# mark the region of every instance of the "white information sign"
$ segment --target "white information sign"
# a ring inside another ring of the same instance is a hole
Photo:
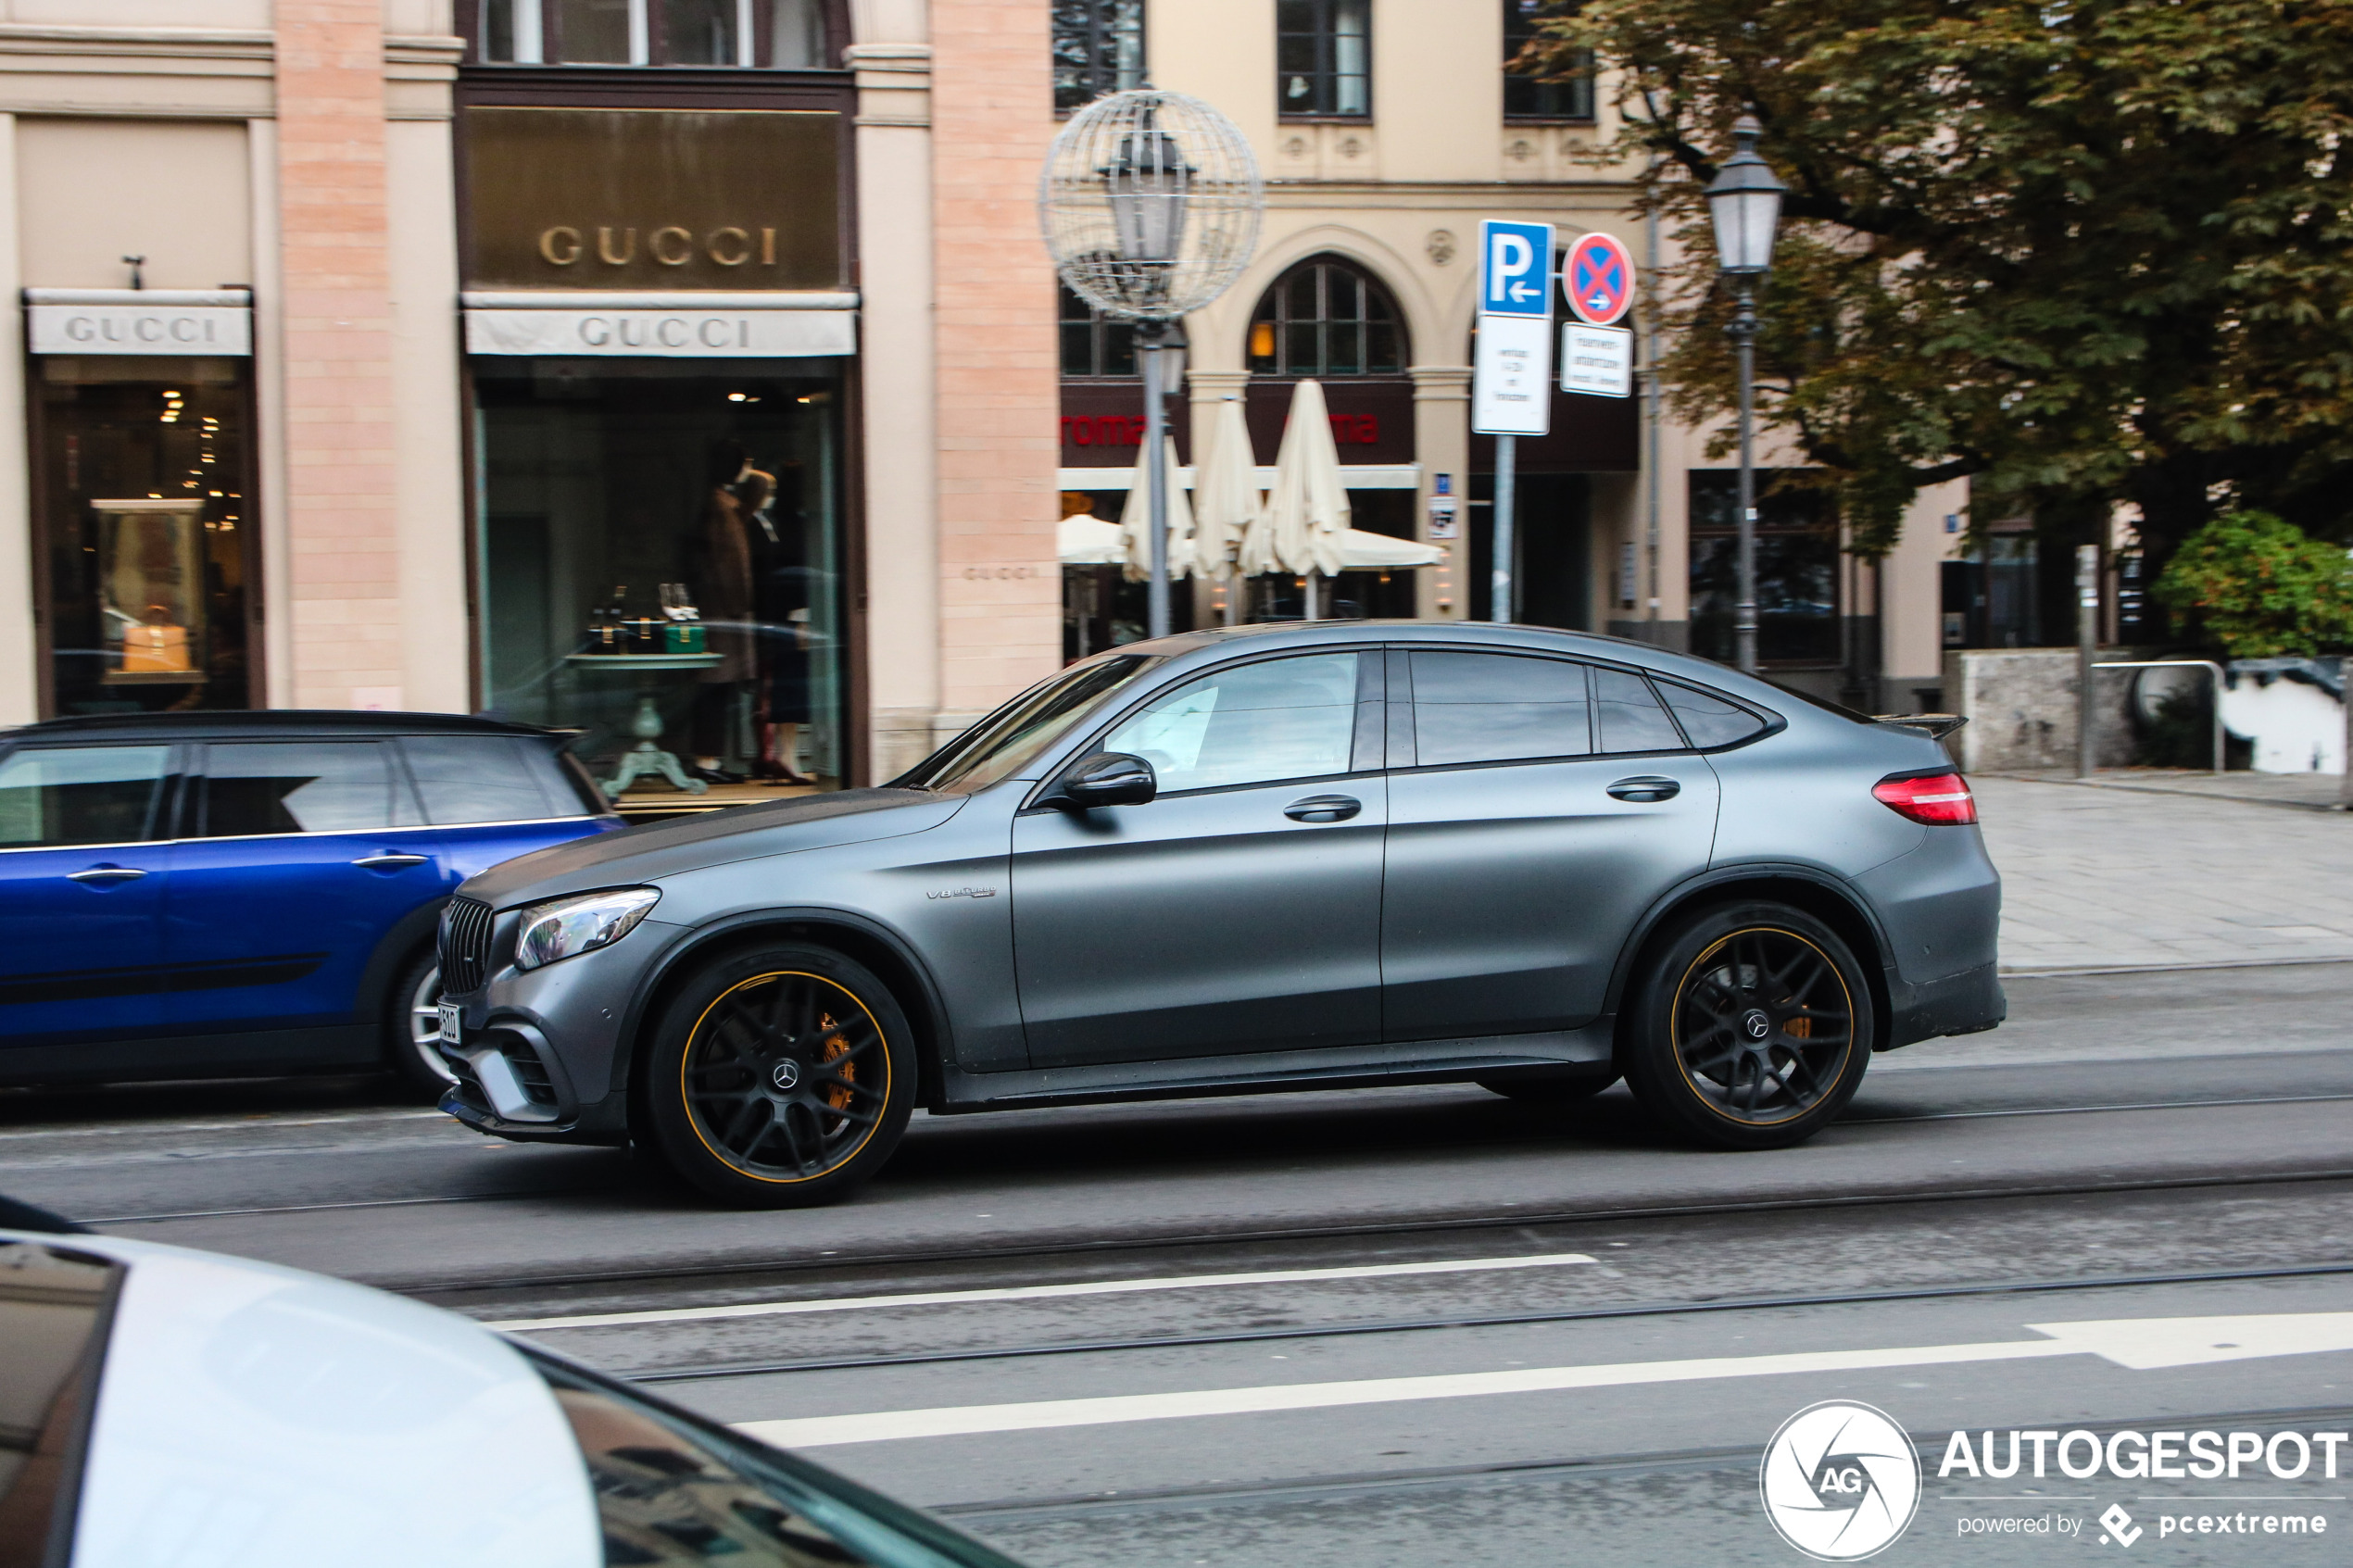
[[[1542,435],[1550,431],[1552,323],[1540,317],[1481,315],[1475,347],[1471,429],[1482,434]]]
[[[27,307],[28,348],[32,354],[50,355],[250,357],[251,353],[251,311],[247,307],[214,305],[47,304],[35,302]]]
[[[856,352],[855,312],[843,309],[573,309],[469,307],[465,311],[466,350],[473,354],[576,357],[770,358],[848,355]]]
[[[1571,321],[1563,327],[1560,385],[1564,392],[1621,398],[1630,396],[1632,389],[1632,332],[1627,329],[1590,326]]]

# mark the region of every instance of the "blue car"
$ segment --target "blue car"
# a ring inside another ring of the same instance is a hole
[[[436,1097],[451,1080],[438,1050],[440,984],[433,940],[442,905],[464,880],[511,857],[622,825],[557,731],[463,716],[318,711],[71,717],[0,733],[0,1084],[19,1085],[388,1068]]]

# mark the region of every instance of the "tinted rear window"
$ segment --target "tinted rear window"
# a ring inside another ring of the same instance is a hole
[[[206,835],[215,837],[307,833],[367,832],[415,823],[404,789],[397,790],[388,746],[373,741],[285,741],[214,744],[206,747]]]
[[[1586,666],[1566,660],[1503,655],[1417,651],[1411,654],[1416,764],[1426,766],[1590,755],[1592,746]]]
[[[403,744],[427,822],[438,825],[517,822],[579,813],[580,806],[562,797],[573,793],[546,757],[546,746],[514,735],[411,735]]]
[[[1629,753],[1679,750],[1684,746],[1682,737],[1645,679],[1630,672],[1596,668],[1594,674],[1599,749],[1605,753]]]
[[[1759,734],[1768,727],[1768,721],[1725,698],[1690,687],[1662,682],[1659,687],[1693,746],[1705,750],[1733,745]]]

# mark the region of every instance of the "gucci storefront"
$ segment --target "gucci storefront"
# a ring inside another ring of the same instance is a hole
[[[478,707],[506,717],[585,731],[574,748],[624,801],[708,786],[832,789],[849,777],[852,505],[848,447],[857,340],[844,200],[849,114],[840,88],[765,81],[758,90],[664,82],[661,102],[632,101],[644,88],[601,82],[602,73],[505,71],[462,86],[459,131]]]
[[[250,297],[245,289],[196,291],[30,288],[26,293],[31,468],[41,712],[65,716],[262,707],[258,648],[258,530],[250,525],[252,403]]]

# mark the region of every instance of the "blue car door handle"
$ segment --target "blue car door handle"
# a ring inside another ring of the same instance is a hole
[[[1291,820],[1303,822],[1323,823],[1347,820],[1358,814],[1363,807],[1356,798],[1337,795],[1314,797],[1297,801],[1285,809],[1284,815]]]
[[[1606,793],[1614,798],[1635,803],[1655,803],[1670,799],[1680,793],[1680,785],[1677,780],[1662,776],[1639,776],[1620,780],[1607,786]]]
[[[412,853],[384,852],[354,859],[351,863],[355,866],[371,870],[397,870],[425,863],[429,857]]]
[[[141,869],[106,865],[68,874],[68,879],[82,884],[102,884],[144,878],[147,873]]]

